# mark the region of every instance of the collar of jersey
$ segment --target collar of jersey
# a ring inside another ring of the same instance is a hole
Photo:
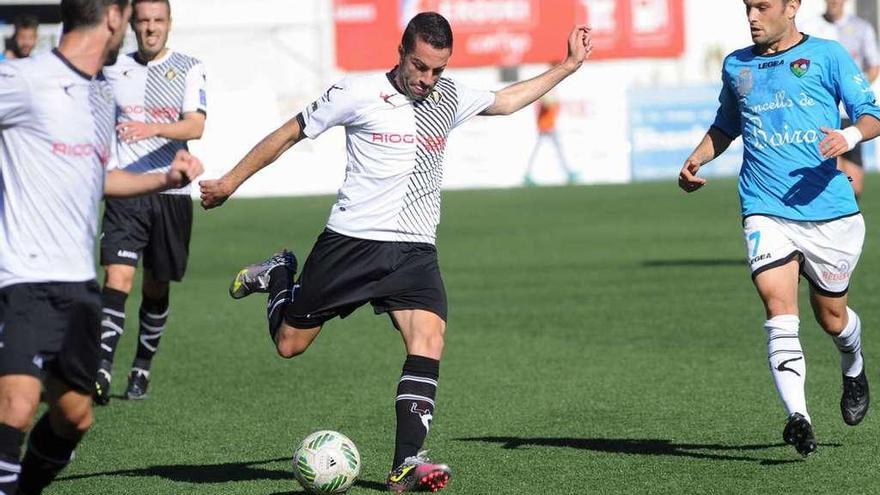
[[[755,49],[758,47],[753,46],[752,50],[752,54],[756,57],[767,58],[771,58],[783,55],[788,52],[804,44],[810,39],[810,35],[803,33],[799,33],[803,35],[803,37],[801,41],[794,45],[782,51],[771,54],[764,55],[756,53]]]
[[[63,55],[57,47],[52,49],[52,53],[63,63],[71,70],[84,79],[90,81],[95,77],[86,73],[81,70],[74,65]]]
[[[386,73],[387,79],[391,85],[393,89],[402,95],[407,96],[398,86],[394,76],[395,73],[399,66],[396,66]]]
[[[148,67],[161,64],[165,62],[170,58],[173,53],[173,49],[168,48],[165,54],[161,57],[150,61],[145,63],[139,58],[137,50],[130,55],[137,64],[143,65]]]

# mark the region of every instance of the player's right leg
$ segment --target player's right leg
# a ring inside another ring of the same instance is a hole
[[[0,493],[13,494],[17,493],[21,470],[21,451],[26,433],[30,428],[32,419],[38,408],[41,386],[39,379],[33,376],[25,375],[5,375],[0,377]]]
[[[270,335],[280,356],[289,358],[303,353],[317,336],[325,322],[340,315],[346,316],[372,298],[376,283],[376,274],[390,270],[384,263],[383,251],[388,243],[352,238],[326,229],[319,236],[303,266],[302,272],[295,284],[297,261],[291,252],[283,251],[262,262],[247,266],[237,273],[230,287],[230,295],[234,298],[244,297],[255,292],[268,293],[267,314]]]
[[[29,429],[39,404],[43,360],[39,358],[46,336],[52,337],[53,323],[57,323],[55,315],[48,305],[48,295],[44,290],[44,284],[19,284],[0,289],[0,493],[16,494],[21,478],[21,452],[26,433]]]
[[[90,392],[74,389],[64,381],[50,374],[46,385],[49,408],[31,430],[28,440],[26,452],[22,461],[22,470],[19,495],[35,495],[41,493],[73,459],[75,448],[93,424],[92,397]]]
[[[102,295],[103,304],[100,365],[95,388],[95,402],[104,406],[109,402],[112,367],[115,353],[125,326],[125,305],[132,288],[136,269],[149,238],[149,207],[144,198],[111,199],[106,199],[102,228],[100,255],[100,264],[105,268],[105,279]]]
[[[797,260],[793,260],[785,265],[764,271],[755,277],[755,284],[766,309],[767,319],[764,325],[768,341],[768,362],[777,390],[789,417],[783,433],[784,441],[793,445],[800,454],[807,455],[815,451],[816,445],[806,404],[805,391],[806,365],[805,359],[799,338],[799,320],[797,308],[797,292],[800,267]]]
[[[247,266],[237,272],[229,289],[230,296],[238,300],[256,292],[268,294],[267,307],[267,316],[270,336],[280,357],[291,358],[303,353],[315,339],[321,330],[321,325],[304,325],[304,329],[289,324],[284,317],[294,293],[294,281],[298,262],[292,252],[284,250],[263,261]]]
[[[523,181],[523,185],[529,187],[535,186],[536,184],[532,175],[535,162],[542,144],[545,139],[545,135],[543,133],[539,133],[536,141],[527,163],[527,168],[524,175]]]
[[[75,447],[92,422],[91,406],[98,365],[101,307],[100,291],[96,282],[82,283],[28,284],[0,290],[0,321],[3,314],[4,298],[25,311],[6,312],[0,358],[1,396],[6,397],[11,390],[22,406],[16,414],[19,427],[23,421],[30,422],[25,405],[32,404],[34,408],[39,401],[40,385],[37,376],[46,375],[46,393],[49,409],[31,430],[18,477],[18,493],[13,489],[2,491],[24,495],[38,495],[72,459]],[[7,388],[8,380],[15,380],[15,375],[30,375],[12,386]],[[13,440],[9,430],[1,428],[3,443]],[[0,400],[1,410],[16,402],[4,399]],[[0,422],[9,421],[10,416],[2,412]],[[18,396],[23,390],[29,395],[25,400]],[[10,473],[2,479],[14,482]],[[7,463],[0,468],[16,467]]]
[[[799,338],[798,285],[800,270],[800,254],[790,239],[785,225],[777,219],[759,216],[753,216],[746,219],[744,229],[753,281],[765,307],[766,319],[764,326],[767,337],[768,364],[778,392],[788,415],[787,423],[783,433],[784,440],[795,447],[803,456],[812,453],[816,447],[805,399],[805,382],[806,372],[805,359]]]
[[[575,184],[580,180],[580,176],[576,171],[571,168],[565,155],[565,154],[558,131],[555,130],[548,134],[556,151],[558,162],[566,174],[567,184],[571,185]]]
[[[102,291],[101,352],[94,396],[95,402],[100,405],[107,405],[110,400],[110,389],[112,369],[115,353],[124,330],[125,322],[125,306],[127,298],[132,289],[136,267],[126,264],[111,264],[104,267],[105,271],[105,283]]]

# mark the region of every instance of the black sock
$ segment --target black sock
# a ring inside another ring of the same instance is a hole
[[[17,493],[21,468],[20,462],[21,450],[25,434],[21,431],[5,424],[0,424],[0,493],[11,494]]]
[[[281,325],[286,307],[292,299],[293,290],[292,285],[293,275],[286,266],[281,265],[274,268],[269,272],[269,289],[267,305],[267,315],[270,336],[273,342]]]
[[[137,351],[133,366],[134,369],[149,371],[153,359],[158,349],[159,343],[165,328],[169,313],[169,296],[167,292],[163,297],[156,299],[148,298],[144,296],[139,313],[140,322],[139,327],[139,337]]]
[[[101,360],[106,362],[106,367],[109,368],[112,364],[117,346],[124,329],[125,321],[125,305],[128,294],[108,287],[104,287],[102,295],[103,304],[102,323],[101,348]]]
[[[408,355],[404,364],[401,378],[398,385],[395,410],[397,423],[395,451],[392,470],[398,466],[408,457],[415,456],[421,448],[428,433],[434,412],[434,401],[439,373],[439,361],[425,357],[413,355]]]
[[[48,411],[41,418],[31,431],[28,441],[27,450],[21,464],[22,468],[20,483],[20,492],[29,495],[36,495],[41,493],[71,461],[78,440],[72,440],[61,437],[54,432],[50,424]]]

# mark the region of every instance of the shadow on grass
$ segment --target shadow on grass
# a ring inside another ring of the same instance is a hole
[[[645,260],[640,264],[644,267],[654,268],[677,267],[706,267],[729,266],[745,266],[747,261],[743,258],[737,258],[735,259],[680,259],[658,260]]]
[[[458,441],[493,443],[503,444],[502,448],[515,449],[525,446],[548,447],[564,447],[616,454],[630,454],[656,456],[669,456],[722,461],[737,461],[754,462],[764,465],[776,465],[802,462],[797,459],[776,460],[753,457],[744,454],[751,452],[781,448],[792,448],[783,443],[773,444],[740,445],[676,443],[670,440],[654,439],[550,438],[496,437],[459,438]],[[823,443],[820,447],[840,447],[840,445]],[[734,454],[719,454],[711,451],[731,452]]]
[[[288,480],[295,485],[295,478],[290,470],[267,469],[259,466],[281,462],[289,465],[290,457],[283,457],[260,461],[223,463],[219,464],[197,465],[180,464],[176,465],[159,465],[135,469],[99,472],[59,477],[58,482],[108,476],[149,477],[157,477],[176,482],[199,484],[215,484],[246,481],[271,480]],[[363,488],[380,491],[386,491],[385,485],[374,481],[364,480],[357,480],[355,485]],[[272,495],[298,495],[307,493],[301,490],[296,491],[278,492]]]
[[[388,491],[385,484],[367,480],[359,480],[355,482],[355,486],[362,488],[371,490],[376,491],[386,492]],[[297,495],[304,494],[307,492],[301,491],[287,491],[283,492],[275,492],[268,495]]]

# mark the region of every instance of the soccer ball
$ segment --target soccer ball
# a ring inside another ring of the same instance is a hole
[[[355,481],[360,472],[361,462],[359,453],[353,442],[346,436],[338,432],[325,430],[312,433],[301,442],[294,452],[292,462],[295,477],[308,493],[320,495],[338,494],[345,493]]]

